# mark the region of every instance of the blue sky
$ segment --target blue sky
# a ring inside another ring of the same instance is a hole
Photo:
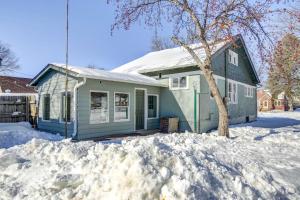
[[[0,10],[0,40],[9,45],[19,59],[19,63],[21,67],[18,73],[12,74],[18,76],[31,77],[38,73],[47,63],[54,62],[65,62],[64,54],[65,46],[65,0],[53,0],[49,1],[33,0],[19,1],[21,0],[2,0]],[[151,40],[154,34],[154,30],[150,30],[146,27],[138,24],[134,25],[129,31],[120,30],[116,30],[111,37],[110,31],[111,25],[114,21],[114,9],[112,5],[107,5],[105,0],[84,0],[70,0],[70,64],[82,66],[86,66],[92,64],[106,69],[110,69],[125,63],[150,51],[151,44]]]

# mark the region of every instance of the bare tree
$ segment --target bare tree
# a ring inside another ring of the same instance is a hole
[[[271,60],[271,67],[269,71],[268,84],[269,89],[271,90],[272,94],[277,95],[282,92],[284,92],[288,100],[289,107],[290,111],[293,111],[293,101],[294,97],[300,95],[300,39],[295,36],[296,35],[290,34],[286,34],[277,44]]]
[[[166,38],[158,37],[157,35],[153,37],[151,43],[151,50],[154,51],[158,51],[170,48],[173,48],[177,46],[173,44],[171,40],[169,40]]]
[[[0,73],[3,73],[10,72],[19,68],[18,64],[17,66],[17,61],[18,61],[14,54],[7,45],[3,44],[0,40]]]
[[[261,56],[265,55],[265,42],[271,40],[264,27],[264,21],[271,12],[273,4],[279,2],[276,0],[264,0],[258,1],[236,0],[143,0],[108,0],[109,3],[112,2],[116,3],[116,12],[115,23],[112,27],[112,31],[116,28],[120,28],[129,29],[132,24],[136,22],[142,21],[149,26],[160,26],[165,23],[169,23],[173,28],[173,32],[171,37],[174,43],[185,48],[186,51],[190,53],[196,64],[203,73],[211,92],[215,99],[218,108],[219,116],[219,120],[218,129],[219,135],[229,137],[227,102],[227,98],[223,99],[218,88],[215,80],[213,76],[212,59],[213,52],[218,42],[225,40],[234,42],[236,34],[241,33],[245,37],[252,39],[257,45],[257,49]],[[194,46],[188,45],[195,41],[199,42],[204,49],[206,54],[205,60],[200,59]]]

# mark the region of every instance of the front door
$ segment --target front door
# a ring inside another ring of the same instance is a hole
[[[145,91],[143,90],[136,90],[136,100],[135,104],[136,108],[136,116],[135,118],[136,130],[139,130],[144,129],[145,115]]]

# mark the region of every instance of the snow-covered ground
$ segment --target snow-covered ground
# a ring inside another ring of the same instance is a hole
[[[30,124],[25,122],[22,122],[18,123],[13,123],[15,124],[9,123],[0,123],[0,148],[8,148],[17,145],[23,144],[33,139],[33,138],[49,140],[54,141],[63,140],[61,139],[63,138],[58,135],[51,134],[43,132],[40,132],[32,129]]]
[[[257,122],[234,126],[230,128],[231,139],[216,137],[216,132],[209,134],[173,134],[169,135],[157,134],[153,136],[125,139],[120,142],[103,143],[83,142],[73,143],[69,140],[53,141],[34,139],[23,145],[19,145],[6,149],[0,149],[0,199],[166,199],[259,199],[300,199],[300,112],[290,113],[269,113],[261,114]]]

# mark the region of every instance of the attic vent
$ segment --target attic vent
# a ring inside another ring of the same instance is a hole
[[[6,89],[5,92],[6,93],[11,93],[11,90],[10,89]]]

